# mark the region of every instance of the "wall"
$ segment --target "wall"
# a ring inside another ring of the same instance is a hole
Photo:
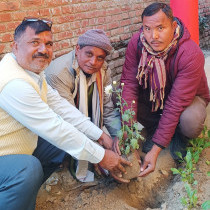
[[[202,49],[206,49],[210,50],[210,1],[208,0],[199,0],[199,16],[201,17],[205,17],[206,19],[205,24],[206,22],[206,28],[201,28],[201,30],[199,34],[199,39],[200,43],[199,44]],[[201,26],[201,23],[200,24]]]
[[[113,52],[107,59],[110,67],[113,71],[114,80],[119,80],[120,75],[124,61],[124,55],[127,44],[133,33],[139,30],[141,23],[141,13],[145,7],[154,1],[149,0],[145,1],[141,0],[1,0],[0,5],[0,58],[2,58],[4,54],[11,51],[14,30],[26,15],[27,16],[43,17],[51,19],[54,23],[52,28],[54,36],[54,57],[57,57],[72,50],[76,45],[78,36],[85,32],[87,29],[98,28],[105,30],[110,38],[113,46],[115,50]]]

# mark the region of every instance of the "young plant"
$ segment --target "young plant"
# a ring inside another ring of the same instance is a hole
[[[188,209],[193,209],[191,208],[196,207],[198,197],[197,196],[197,191],[196,189],[192,189],[190,185],[187,183],[185,183],[184,186],[188,196],[187,198],[182,198],[181,201],[183,205],[187,206]]]
[[[121,83],[121,88],[117,88],[117,85],[115,81],[113,83],[113,87],[110,85],[105,88],[105,93],[108,94],[114,93],[116,95],[117,103],[116,102],[117,107],[116,110],[120,112],[121,116],[121,129],[118,131],[117,136],[119,139],[119,143],[120,149],[122,154],[127,155],[134,150],[139,149],[139,144],[138,142],[140,139],[143,140],[143,138],[140,133],[140,129],[138,128],[138,124],[134,119],[135,112],[133,110],[133,106],[135,103],[134,99],[132,102],[131,107],[131,108],[124,110],[124,107],[128,107],[128,105],[124,98],[122,96],[123,89],[124,83]]]
[[[196,207],[197,201],[197,191],[198,190],[194,189],[197,184],[197,180],[194,180],[194,176],[193,172],[194,172],[196,168],[195,167],[199,159],[200,155],[204,149],[210,146],[210,140],[209,142],[210,136],[210,131],[206,129],[208,128],[205,126],[203,131],[202,132],[201,136],[195,139],[190,140],[189,142],[191,146],[187,148],[187,153],[186,157],[182,158],[181,153],[177,153],[178,156],[183,164],[183,168],[175,169],[177,168],[171,168],[173,174],[178,174],[180,175],[182,180],[185,184],[184,184],[186,192],[188,197],[187,198],[183,197],[181,200],[182,204],[188,208],[189,209]],[[206,201],[206,202],[202,204],[202,209],[209,209],[209,203],[210,201]],[[207,163],[208,165],[208,160]]]

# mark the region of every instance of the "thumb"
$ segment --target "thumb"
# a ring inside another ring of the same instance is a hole
[[[142,167],[141,165],[141,170],[140,168],[141,172],[145,170],[147,168],[148,164],[148,162],[146,161],[144,161]]]

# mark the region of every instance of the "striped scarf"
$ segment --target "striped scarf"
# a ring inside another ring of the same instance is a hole
[[[170,44],[162,51],[160,52],[155,52],[148,44],[145,39],[143,31],[140,34],[140,39],[143,45],[142,49],[142,53],[139,64],[138,68],[138,72],[136,77],[139,81],[139,84],[143,86],[144,89],[148,88],[147,87],[148,77],[149,79],[150,96],[150,100],[152,103],[152,112],[156,111],[159,109],[157,108],[163,109],[163,105],[165,90],[166,80],[166,76],[165,61],[168,55],[168,53],[171,49],[173,47],[176,45],[180,34],[180,28],[178,25],[175,31],[174,37]]]

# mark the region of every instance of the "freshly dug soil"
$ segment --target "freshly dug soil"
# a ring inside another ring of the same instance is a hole
[[[94,182],[90,184],[81,183],[74,180],[66,168],[60,172],[55,173],[50,177],[56,179],[55,185],[43,185],[38,195],[36,210],[73,210],[77,209],[92,210],[104,210],[108,209],[115,210],[132,210],[136,209],[141,210],[183,210],[184,208],[179,200],[186,195],[183,182],[180,181],[180,177],[172,175],[171,168],[176,166],[170,155],[168,150],[163,150],[157,160],[156,170],[152,173],[145,177],[132,180],[129,184],[119,184],[109,177],[98,179]],[[207,176],[207,171],[210,171],[210,167],[206,164],[206,160],[210,161],[210,148],[206,148],[203,152],[197,165],[194,175],[198,183],[197,187],[198,191],[198,205],[196,210],[200,210],[203,202],[210,199],[210,177]],[[205,122],[210,130],[210,106],[208,106],[208,116]]]
[[[124,179],[128,179],[130,180],[134,178],[138,177],[138,176],[140,172],[140,165],[138,159],[138,157],[137,157],[135,152],[138,152],[136,151],[131,153],[125,158],[132,163],[132,167],[128,166],[125,167],[127,173],[122,176]]]

